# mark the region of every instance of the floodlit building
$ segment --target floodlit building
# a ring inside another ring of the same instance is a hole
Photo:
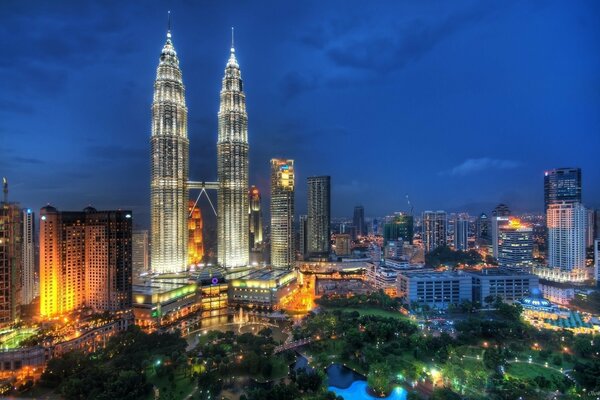
[[[188,266],[200,263],[203,261],[204,255],[203,226],[202,214],[200,209],[193,200],[189,200],[188,211],[188,257],[187,264]]]
[[[36,263],[35,256],[35,213],[30,208],[22,210],[22,270],[20,282],[21,286],[20,293],[20,303],[24,305],[30,304],[36,296],[35,273],[35,267]]]
[[[424,211],[422,218],[422,236],[425,253],[429,253],[439,247],[446,245],[447,231],[447,216],[445,211]]]
[[[0,327],[12,324],[18,317],[18,306],[19,302],[21,285],[22,257],[21,240],[22,230],[21,211],[18,204],[8,202],[8,187],[6,179],[4,179],[4,199],[0,204]]]
[[[397,276],[399,292],[405,294],[407,302],[411,305],[425,305],[432,307],[445,309],[450,305],[458,305],[465,300],[472,301],[472,286],[471,277],[466,274],[458,272],[424,272],[418,271],[407,271],[399,272]]]
[[[257,249],[263,243],[263,231],[262,214],[261,195],[259,190],[256,186],[252,186],[249,191],[249,227],[250,249]]]
[[[587,214],[585,208],[579,203],[570,203],[564,202],[549,205],[547,211],[548,245],[548,266],[551,268],[559,268],[563,270],[581,269],[585,267],[585,227]]]
[[[327,258],[330,253],[331,211],[330,176],[308,177],[308,195],[307,238],[307,252],[310,257],[314,257]]]
[[[150,272],[149,247],[149,237],[148,230],[134,230],[132,234],[132,261],[133,279],[137,279],[142,274]]]
[[[291,268],[295,260],[294,231],[294,212],[295,208],[294,199],[295,179],[294,164],[294,160],[275,159],[271,159],[271,194],[270,205],[271,223],[270,225],[271,265],[276,268]]]
[[[531,226],[523,223],[518,218],[510,218],[508,224],[504,224],[499,227],[498,242],[498,265],[502,267],[519,270],[530,270],[533,264],[533,230]]]

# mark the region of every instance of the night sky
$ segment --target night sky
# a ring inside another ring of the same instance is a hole
[[[518,212],[543,211],[543,170],[572,165],[583,169],[583,195],[586,206],[600,207],[600,2],[596,1],[296,1],[116,2],[4,1],[0,3],[0,175],[10,178],[10,199],[37,210],[48,202],[63,210],[79,210],[90,203],[99,209],[132,208],[139,226],[147,226],[149,211],[149,145],[152,92],[159,55],[166,38],[167,10],[173,10],[173,41],[181,62],[189,112],[190,179],[216,180],[217,101],[229,50],[231,25],[236,27],[236,54],[241,67],[248,104],[251,182],[264,191],[263,207],[268,210],[269,158],[282,157],[295,159],[297,176],[296,209],[300,214],[306,211],[306,176],[332,175],[332,215],[351,216],[354,205],[363,204],[369,217],[406,209],[405,194],[409,194],[417,212],[432,208],[477,213],[489,210],[502,201]]]

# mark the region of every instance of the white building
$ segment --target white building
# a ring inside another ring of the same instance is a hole
[[[585,208],[579,203],[569,203],[563,202],[558,204],[549,204],[547,211],[548,245],[548,266],[552,268],[559,268],[563,270],[571,270],[585,267],[585,240],[587,212]]]
[[[466,300],[471,302],[472,298],[472,281],[469,275],[459,272],[433,272],[408,271],[402,272],[397,275],[399,291],[405,294],[407,302],[412,305],[416,303],[426,305],[437,308],[446,308],[450,305],[457,305]]]

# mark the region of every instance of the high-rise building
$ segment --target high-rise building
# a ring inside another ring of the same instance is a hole
[[[161,53],[154,88],[154,96],[152,106],[151,167],[151,260],[153,272],[162,273],[182,271],[186,269],[188,241],[187,217],[188,195],[189,142],[187,131],[187,109],[185,101],[185,91],[178,57],[172,42],[170,29],[167,34],[167,39]]]
[[[194,200],[189,200],[188,211],[188,256],[187,265],[197,264],[202,262],[204,257],[203,226],[202,212]]]
[[[499,231],[502,226],[508,224],[511,213],[510,209],[504,204],[500,204],[492,211],[491,224],[492,254],[493,257],[497,259],[499,256],[498,243],[499,245]]]
[[[465,218],[461,217],[457,217],[455,221],[454,228],[454,250],[468,251],[468,232],[469,220]]]
[[[335,254],[340,257],[345,256],[349,256],[351,253],[351,236],[348,234],[336,234],[335,237]]]
[[[132,263],[133,279],[138,278],[141,274],[150,272],[149,247],[149,236],[147,230],[136,230],[132,232]]]
[[[490,224],[490,220],[485,213],[481,213],[481,215],[477,218],[476,223],[476,240],[480,242],[485,242],[491,239],[490,229],[491,230]]]
[[[396,241],[400,238],[405,243],[412,244],[413,240],[414,222],[413,216],[404,213],[400,213],[394,217],[393,221],[384,224],[384,230],[383,234],[384,238],[384,246],[387,245],[389,241]]]
[[[422,218],[422,236],[425,254],[426,253],[430,252],[441,246],[446,246],[447,228],[447,215],[445,211],[424,211]]]
[[[592,247],[594,243],[596,237],[595,226],[595,222],[597,210],[591,209],[586,209],[586,233],[585,244],[586,248]]]
[[[533,264],[533,231],[532,227],[523,223],[518,218],[510,218],[508,223],[499,227],[498,260],[499,266],[517,270],[529,270]]]
[[[22,263],[21,286],[21,304],[26,305],[31,303],[35,297],[35,232],[34,225],[35,215],[30,208],[22,210]]]
[[[67,313],[86,306],[96,311],[119,311],[131,308],[132,302],[132,227],[130,211],[98,211],[91,207],[87,207],[81,212],[59,212],[54,207],[46,206],[40,210],[40,314],[45,317]]]
[[[227,268],[247,266],[249,261],[248,180],[249,167],[248,162],[248,138],[246,104],[240,69],[235,54],[235,50],[232,42],[229,59],[226,66],[220,96],[220,106],[218,114],[218,139],[217,143],[218,183],[218,211],[217,215],[218,237],[218,263]]]
[[[324,258],[329,256],[330,252],[331,211],[330,178],[329,176],[308,177],[308,195],[307,238],[307,251],[310,257],[319,257]]]
[[[271,230],[270,242],[271,246],[271,263],[274,268],[292,268],[295,258],[294,233],[294,193],[295,183],[294,160],[271,159],[271,193],[270,206],[271,222],[270,226]]]
[[[12,324],[18,317],[18,307],[21,285],[20,280],[22,268],[21,231],[21,211],[17,203],[8,203],[8,184],[4,177],[4,199],[0,204],[0,327]]]
[[[357,206],[354,208],[353,223],[354,227],[355,237],[361,237],[367,235],[364,214],[364,206]]]
[[[308,232],[307,227],[308,215],[299,215],[298,234],[298,248],[301,259],[303,259],[307,254],[307,243],[308,245],[307,232]]]
[[[262,209],[261,206],[261,195],[259,189],[253,185],[249,191],[249,229],[250,249],[257,249],[263,241]]]
[[[563,270],[569,270],[585,267],[585,229],[587,213],[584,207],[579,203],[574,203],[565,202],[549,204],[547,211],[548,245],[548,266],[552,268],[559,268]]]
[[[582,197],[581,170],[580,168],[558,168],[544,172],[544,192],[545,209],[546,211],[551,204],[572,203],[581,203]]]
[[[600,239],[595,239],[594,244],[594,279],[596,280],[596,284],[599,288],[600,286]]]

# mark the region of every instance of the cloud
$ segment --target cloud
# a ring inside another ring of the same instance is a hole
[[[480,172],[486,170],[505,170],[517,168],[521,165],[521,162],[512,160],[506,160],[489,158],[466,159],[463,163],[448,170],[440,172],[440,175],[459,176],[464,176]]]

